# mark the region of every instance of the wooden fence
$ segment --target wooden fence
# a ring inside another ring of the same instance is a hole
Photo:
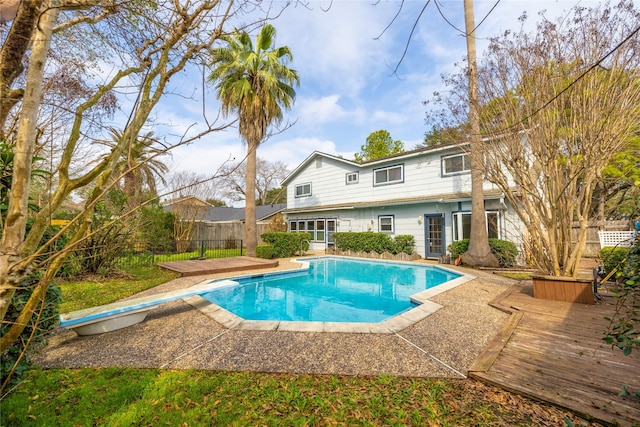
[[[196,223],[192,240],[202,241],[213,240],[219,241],[232,240],[239,240],[246,241],[245,236],[244,223],[235,221],[231,222],[200,222]],[[258,222],[257,224],[258,244],[264,243],[260,237],[260,235],[268,231],[269,222]]]

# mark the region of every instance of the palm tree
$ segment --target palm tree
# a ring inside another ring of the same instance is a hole
[[[122,177],[122,190],[128,197],[128,203],[131,205],[140,203],[144,193],[155,195],[157,194],[157,179],[164,185],[167,185],[163,175],[168,173],[169,169],[166,164],[156,158],[167,153],[162,149],[152,145],[157,142],[151,131],[133,140],[116,165],[113,176],[117,178]],[[112,147],[120,141],[123,137],[122,131],[111,129],[111,134],[113,142],[109,141],[102,142],[106,145]]]
[[[492,253],[489,245],[484,205],[483,176],[483,155],[482,140],[480,134],[477,75],[474,14],[473,7],[473,0],[464,0],[464,7],[466,36],[468,59],[469,121],[471,130],[470,141],[471,174],[472,186],[472,205],[470,239],[468,250],[461,256],[464,263],[473,266],[485,266],[498,267],[498,260]]]
[[[283,117],[283,109],[290,109],[296,95],[292,85],[299,85],[299,78],[296,71],[286,66],[293,58],[289,47],[273,47],[276,31],[272,25],[266,24],[257,35],[255,46],[247,32],[237,31],[233,34],[221,37],[227,46],[211,49],[211,64],[213,69],[209,77],[210,82],[217,82],[216,89],[224,116],[236,111],[239,118],[239,132],[247,147],[245,226],[246,252],[247,256],[255,256],[255,249],[257,245],[255,188],[256,174],[256,150],[265,137],[268,127],[273,123],[279,124]]]

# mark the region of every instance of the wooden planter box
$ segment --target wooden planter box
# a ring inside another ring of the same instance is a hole
[[[586,304],[595,304],[595,298],[593,292],[593,284],[591,280],[552,276],[533,276],[533,292],[534,298],[553,300]]]

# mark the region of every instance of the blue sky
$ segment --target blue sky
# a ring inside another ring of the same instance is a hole
[[[456,71],[454,63],[460,63],[466,55],[465,40],[461,33],[445,22],[432,1],[420,19],[406,54],[394,75],[393,70],[400,61],[412,27],[425,1],[406,1],[396,20],[391,22],[402,4],[398,1],[352,1],[334,0],[326,12],[329,2],[311,1],[309,8],[290,6],[273,24],[277,30],[277,46],[288,45],[291,49],[295,60],[289,65],[300,73],[300,82],[294,107],[286,115],[286,120],[296,124],[285,132],[272,137],[259,148],[258,156],[271,161],[281,161],[293,169],[315,150],[321,151],[351,159],[372,132],[381,129],[388,130],[393,138],[402,140],[406,149],[410,149],[422,141],[424,134],[431,126],[425,122],[426,108],[422,102],[431,99],[433,92],[443,90],[441,74]],[[517,19],[525,10],[529,16],[528,27],[532,28],[539,19],[538,12],[546,10],[546,17],[554,17],[567,12],[573,5],[592,6],[599,2],[566,0],[550,1],[529,1],[501,0],[489,15],[497,0],[482,1],[475,0],[476,25],[489,13],[477,32],[479,57],[487,43],[484,38],[521,26]],[[210,175],[228,158],[244,158],[245,151],[236,129],[229,129],[174,151],[170,164],[173,171],[188,170]],[[189,92],[189,85],[193,86],[193,100],[182,99],[179,103],[169,98],[160,108],[159,116],[173,127],[166,132],[177,133],[202,120],[200,76],[181,83],[183,92]],[[449,1],[439,1],[443,14],[456,27],[464,29],[463,0]],[[206,110],[214,115],[218,105],[210,89],[206,95]]]

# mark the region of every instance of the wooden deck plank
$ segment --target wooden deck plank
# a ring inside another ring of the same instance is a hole
[[[190,276],[231,272],[245,270],[250,270],[277,267],[279,264],[277,260],[271,260],[242,256],[237,257],[212,259],[177,261],[163,262],[157,264],[162,268],[180,273],[183,277]]]
[[[500,354],[500,352],[511,336],[522,316],[521,311],[516,313],[512,313],[508,321],[505,325],[492,340],[487,346],[484,351],[474,362],[470,370],[473,371],[481,371],[485,372],[489,370],[491,366]]]
[[[609,324],[605,317],[612,315],[615,308],[611,299],[592,305],[575,304],[533,298],[529,283],[524,282],[499,296],[491,305],[520,314],[517,322],[510,321],[476,360],[469,372],[469,376],[496,386],[562,407],[586,417],[592,417],[604,423],[618,423],[623,426],[640,425],[640,403],[636,398],[618,396],[621,386],[626,385],[635,390],[640,389],[640,358],[624,355],[620,350],[609,347],[602,340]],[[511,329],[507,337],[504,332],[505,327]]]
[[[514,388],[520,388],[531,396],[565,408],[570,408],[575,412],[581,414],[588,414],[594,417],[611,422],[615,419],[622,424],[631,422],[640,418],[640,411],[637,406],[637,401],[631,398],[622,398],[618,396],[619,388],[615,387],[609,380],[605,384],[601,381],[590,382],[586,380],[586,375],[579,377],[572,375],[566,375],[567,370],[561,370],[557,371],[550,367],[543,369],[537,366],[532,368],[526,361],[505,358],[493,374],[500,374],[503,383],[507,383]],[[554,381],[547,381],[550,376],[554,377]]]

